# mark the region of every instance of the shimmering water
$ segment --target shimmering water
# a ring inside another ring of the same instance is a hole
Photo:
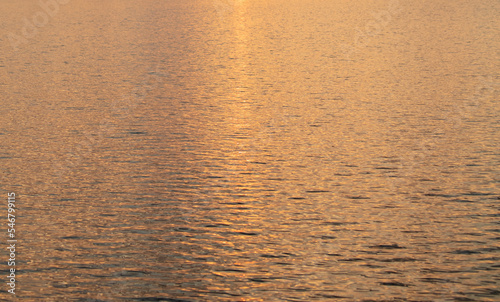
[[[45,14],[36,0],[0,1],[0,93],[0,180],[2,196],[14,190],[18,201],[17,296],[22,301],[499,301],[499,214],[500,112],[498,103],[499,71],[499,0],[412,1],[406,0],[185,0],[72,0],[49,8],[51,15]],[[12,300],[3,281],[0,297]],[[4,274],[7,270],[7,252],[1,261]]]

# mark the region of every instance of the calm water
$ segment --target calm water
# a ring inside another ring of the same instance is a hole
[[[17,300],[34,301],[499,301],[500,203],[499,14],[499,0],[398,0],[182,0],[73,0],[50,8],[50,16],[33,0],[0,1],[0,120],[1,197],[14,190],[18,199]],[[0,297],[12,300],[3,281]],[[3,275],[6,271],[7,252],[1,259]]]

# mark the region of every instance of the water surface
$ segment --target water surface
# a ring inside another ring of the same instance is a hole
[[[8,34],[22,35],[23,27],[42,11],[37,1],[1,1],[0,87],[2,94],[0,137],[1,194],[13,191],[18,195],[18,300],[34,301],[497,301],[499,296],[499,105],[499,1],[397,1],[255,0],[123,1],[71,0],[45,20],[38,15],[39,28],[14,49]],[[0,291],[3,298],[9,299],[5,285]]]

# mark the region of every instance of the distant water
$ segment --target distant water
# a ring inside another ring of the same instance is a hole
[[[499,23],[500,2],[496,0],[370,0],[351,1],[343,0],[157,0],[74,0],[44,9],[34,0],[12,1],[0,0],[0,168],[1,195],[14,190],[18,201],[17,297],[19,301],[499,301],[500,293],[500,189]],[[0,297],[11,300],[2,281]],[[7,273],[6,253],[2,253],[2,272]]]

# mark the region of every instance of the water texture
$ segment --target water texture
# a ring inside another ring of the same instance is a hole
[[[72,0],[45,6],[33,0],[0,1],[0,186],[3,197],[13,190],[17,197],[17,301],[499,301],[500,297],[500,203],[499,17],[500,2],[496,0],[398,0],[185,0]],[[2,281],[0,298],[14,300]],[[7,275],[7,252],[3,253],[2,272]]]

